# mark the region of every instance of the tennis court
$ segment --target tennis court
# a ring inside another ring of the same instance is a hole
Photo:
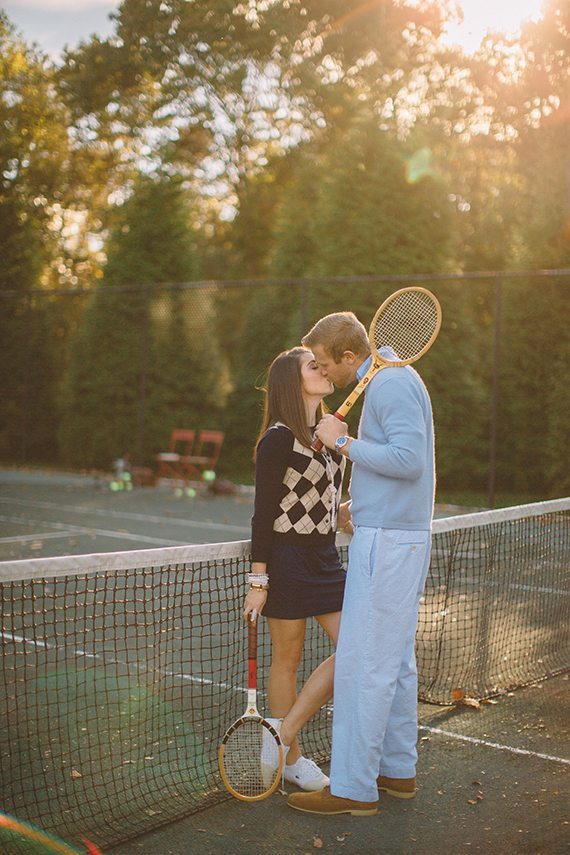
[[[570,792],[569,779],[568,724],[570,714],[567,674],[499,698],[497,704],[447,711],[420,703],[418,794],[415,800],[403,801],[381,796],[379,815],[371,818],[309,816],[287,808],[285,796],[277,794],[256,805],[245,805],[233,799],[112,849],[118,855],[218,855],[229,852],[241,855],[330,852],[339,855],[388,855],[485,852],[557,855],[567,852],[570,835],[567,808]]]
[[[5,810],[74,840],[82,833],[108,850],[126,853],[306,852],[319,848],[340,852],[475,851],[492,847],[499,851],[562,852],[569,839],[563,808],[569,761],[564,728],[568,719],[568,585],[570,501],[562,500],[525,510],[440,519],[435,525],[432,567],[422,606],[418,644],[420,687],[421,704],[419,796],[411,805],[383,799],[379,817],[366,821],[339,817],[319,822],[288,810],[281,794],[253,807],[226,799],[217,773],[216,750],[225,727],[242,712],[245,694],[245,646],[240,615],[247,561],[251,492],[224,497],[177,498],[171,489],[141,489],[114,495],[90,477],[11,473],[2,478],[3,690],[5,697],[0,742]],[[305,754],[326,763],[330,744],[331,708],[316,716],[305,733]],[[310,629],[303,674],[329,653],[324,640]],[[261,672],[266,673],[269,650],[266,636],[261,637]],[[548,674],[559,675],[511,693],[509,688],[542,680]]]
[[[48,473],[42,471],[0,470],[0,560],[149,548],[245,539],[249,536],[252,507],[252,494],[247,489],[232,496],[211,496],[206,492],[195,497],[179,496],[173,486],[135,489],[131,491],[111,492],[108,481],[96,475]]]

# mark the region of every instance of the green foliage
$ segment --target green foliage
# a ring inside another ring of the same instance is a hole
[[[473,57],[444,48],[435,41],[454,5],[446,0],[368,3],[357,0],[307,0],[303,3],[239,3],[235,0],[123,0],[116,14],[116,30],[107,40],[93,38],[66,53],[58,69],[21,43],[0,12],[0,235],[3,256],[0,274],[3,410],[0,420],[0,455],[56,459],[54,434],[63,408],[62,459],[72,464],[105,466],[126,451],[142,462],[164,447],[171,427],[225,426],[228,436],[220,468],[251,475],[250,455],[261,413],[261,394],[255,390],[276,352],[293,344],[322,313],[350,307],[367,325],[376,307],[396,286],[347,282],[333,285],[327,278],[434,272],[433,288],[443,304],[444,322],[439,341],[418,367],[431,390],[436,418],[440,488],[483,488],[488,476],[495,310],[494,282],[442,282],[435,274],[453,271],[566,268],[570,265],[567,108],[569,92],[568,3],[546,0],[541,21],[525,23],[518,46],[494,34]],[[498,418],[500,487],[559,494],[569,490],[565,461],[568,400],[568,283],[522,280],[504,287]],[[245,279],[320,277],[324,284],[175,290],[160,285],[200,278]],[[81,286],[93,290],[104,269],[104,280],[84,312],[76,302],[29,298],[30,289]],[[547,375],[536,370],[537,354],[548,355]]]
[[[0,243],[3,252],[0,270],[0,387],[2,391],[2,405],[0,409],[0,456],[4,459],[53,459],[55,452],[55,335],[47,305],[32,298],[31,291],[38,287],[53,243],[50,233],[46,229],[49,207],[58,196],[58,184],[66,154],[65,131],[60,107],[52,103],[50,75],[43,60],[25,47],[14,35],[4,16],[0,13]]]
[[[180,187],[175,182],[140,180],[130,200],[126,203],[112,238],[104,283],[86,311],[84,321],[73,345],[65,393],[65,407],[61,433],[62,455],[72,465],[108,467],[114,459],[127,453],[135,463],[148,463],[165,445],[173,427],[204,427],[220,407],[219,346],[210,333],[210,311],[196,311],[196,303],[205,296],[172,290],[157,295],[157,283],[185,282],[197,274],[189,218]],[[117,291],[112,287],[138,286]]]

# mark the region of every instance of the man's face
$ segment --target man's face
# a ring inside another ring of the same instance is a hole
[[[322,345],[316,344],[312,348],[315,359],[323,376],[330,380],[338,388],[343,388],[351,384],[356,378],[356,372],[359,362],[355,356],[351,351],[345,351],[339,363],[335,362],[331,355],[326,351]]]

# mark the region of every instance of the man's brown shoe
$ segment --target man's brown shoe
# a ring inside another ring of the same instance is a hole
[[[393,778],[380,775],[377,779],[378,790],[394,797],[404,799],[414,798],[416,794],[416,778]]]
[[[314,792],[293,793],[288,798],[288,805],[297,810],[305,812],[328,815],[341,814],[349,814],[357,816],[368,816],[375,815],[378,811],[378,801],[370,802],[358,801],[332,795],[328,786],[322,790]]]

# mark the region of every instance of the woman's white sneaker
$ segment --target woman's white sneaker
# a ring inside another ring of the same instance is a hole
[[[329,779],[320,769],[315,762],[302,756],[293,764],[284,766],[284,780],[294,784],[306,791],[319,791],[329,785]]]
[[[262,779],[268,787],[274,779],[275,772],[279,765],[279,755],[276,741],[266,728],[263,728],[262,741],[262,748],[260,760]],[[279,734],[282,718],[268,718],[266,720]],[[284,763],[290,746],[286,746],[281,743]]]

